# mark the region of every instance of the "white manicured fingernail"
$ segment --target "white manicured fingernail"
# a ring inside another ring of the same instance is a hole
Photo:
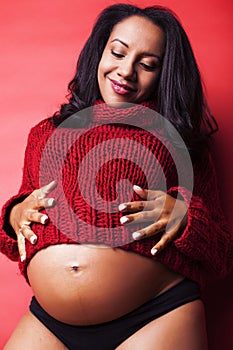
[[[151,254],[154,255],[156,254],[158,250],[156,248],[152,248],[151,250]]]
[[[46,224],[44,223],[48,220],[48,216],[47,215],[43,215],[41,218],[41,223],[44,224]]]
[[[138,240],[142,238],[144,235],[143,233],[137,232],[133,232],[132,236],[134,240]]]
[[[53,180],[48,184],[49,186],[55,184],[56,182],[56,180]]]
[[[55,202],[54,198],[50,198],[49,200],[48,198],[48,205],[50,206],[54,205],[54,200]]]
[[[22,262],[26,260],[26,255],[24,254],[20,256],[21,263]]]
[[[122,224],[124,224],[128,222],[130,220],[126,217],[124,216],[120,218],[121,225]]]
[[[37,237],[36,236],[32,236],[31,238],[30,236],[30,240],[31,244],[35,244],[37,240]]]
[[[125,204],[120,204],[118,208],[120,211],[121,211],[127,208],[127,205]]]
[[[135,190],[143,190],[140,186],[136,185],[134,185],[133,188]]]

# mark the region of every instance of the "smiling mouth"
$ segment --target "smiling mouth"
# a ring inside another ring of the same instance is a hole
[[[126,84],[122,84],[119,82],[115,80],[110,79],[111,84],[114,91],[115,92],[121,95],[125,95],[135,91],[135,90]]]

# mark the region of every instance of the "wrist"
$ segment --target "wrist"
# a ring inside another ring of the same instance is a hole
[[[17,215],[17,211],[19,204],[17,204],[13,206],[9,214],[9,222],[10,226],[14,229],[15,232],[16,227],[15,227],[16,225],[15,224],[16,220],[15,219]]]

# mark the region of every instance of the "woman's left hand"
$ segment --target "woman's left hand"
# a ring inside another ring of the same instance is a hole
[[[165,247],[179,235],[181,229],[185,227],[187,223],[187,206],[184,201],[174,198],[165,192],[157,190],[145,190],[137,186],[133,186],[134,191],[142,198],[142,201],[129,202],[120,204],[119,209],[123,214],[120,220],[123,225],[132,222],[139,223],[143,222],[147,223],[150,222],[149,226],[137,231],[132,234],[133,240],[140,240],[158,234],[162,234],[161,238],[151,250],[151,254],[154,255]]]

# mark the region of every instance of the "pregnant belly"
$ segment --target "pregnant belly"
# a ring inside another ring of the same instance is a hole
[[[28,277],[34,294],[41,305],[50,315],[63,322],[76,325],[85,325],[106,322],[121,316],[161,293],[180,281],[183,277],[169,270],[160,263],[134,253],[125,251],[121,249],[87,245],[67,244],[62,244],[49,247],[38,252],[32,259],[28,267]]]

